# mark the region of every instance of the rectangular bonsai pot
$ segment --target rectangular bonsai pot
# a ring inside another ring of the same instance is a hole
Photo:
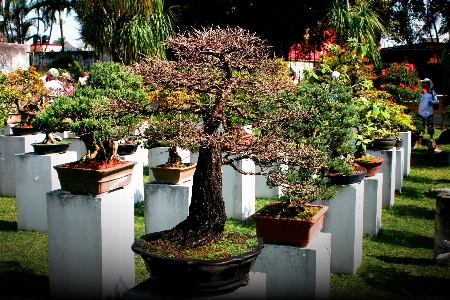
[[[262,216],[258,215],[258,211],[250,217],[255,221],[256,227],[256,235],[262,238],[264,243],[273,244],[284,244],[304,247],[308,245],[310,240],[323,228],[324,215],[329,208],[328,206],[314,205],[310,206],[316,206],[321,208],[319,212],[309,220],[281,218]]]
[[[128,185],[130,183],[134,165],[138,162],[132,161],[126,161],[125,163],[111,168],[100,170],[85,169],[65,167],[61,165],[54,166],[54,169],[57,171],[62,191],[73,192],[82,192],[94,195],[102,194],[115,189]]]
[[[186,164],[187,166],[182,168],[170,167],[164,167],[164,165],[159,165],[151,168],[155,180],[159,183],[171,184],[175,185],[180,184],[187,181],[192,180],[194,174],[196,169],[196,163],[192,163],[190,164]]]

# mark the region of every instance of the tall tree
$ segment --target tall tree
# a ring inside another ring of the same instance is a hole
[[[50,29],[50,39],[54,23],[58,20],[60,28],[60,39],[63,41],[65,40],[63,26],[64,21],[62,16],[65,10],[67,15],[71,12],[74,6],[75,2],[74,0],[37,0],[35,4],[32,7],[32,9],[39,10],[42,15],[45,22]],[[64,52],[64,42],[62,46],[61,52]]]
[[[381,59],[379,49],[379,43],[382,35],[385,31],[385,28],[375,11],[371,9],[370,5],[373,1],[369,0],[357,0],[351,6],[348,0],[344,2],[343,0],[334,0],[332,9],[327,16],[327,23],[334,28],[341,42],[346,43],[349,39],[354,38],[357,42],[362,43],[366,46],[365,52],[367,52],[368,57],[377,67],[381,67]]]
[[[140,59],[141,54],[165,57],[165,49],[161,42],[174,34],[174,27],[178,17],[176,6],[166,7],[164,0],[143,0],[139,1],[133,0],[124,1],[120,0],[80,0],[75,7],[81,27],[81,36],[86,43],[93,46],[97,54],[110,51],[113,61],[129,64]]]
[[[8,42],[16,42],[20,44],[24,43],[31,37],[30,30],[33,25],[35,21],[35,18],[30,17],[29,14],[32,11],[29,1],[25,0],[5,0],[2,6],[2,13],[3,19],[2,30]]]

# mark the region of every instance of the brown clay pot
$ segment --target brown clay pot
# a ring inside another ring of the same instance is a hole
[[[187,181],[192,180],[196,168],[196,164],[186,164],[187,166],[183,168],[178,168],[172,167],[168,168],[163,165],[159,165],[155,167],[150,168],[157,183],[168,184],[172,184],[174,185],[183,183]]]
[[[378,162],[358,162],[356,163],[363,167],[367,170],[365,177],[370,177],[376,175],[379,171],[383,162],[384,162],[384,158],[380,158],[380,161]]]
[[[309,244],[310,240],[319,233],[323,226],[324,216],[329,207],[327,206],[311,205],[321,207],[321,210],[310,220],[293,219],[283,218],[277,218],[258,215],[258,211],[250,217],[255,221],[256,227],[256,235],[262,238],[264,243],[270,244],[275,243],[285,244],[299,246],[303,247]],[[285,203],[277,202],[274,205]]]

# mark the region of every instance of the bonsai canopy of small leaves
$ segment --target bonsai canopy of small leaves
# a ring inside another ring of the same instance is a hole
[[[58,130],[69,130],[81,138],[87,148],[87,153],[80,161],[84,163],[93,163],[101,165],[120,160],[117,154],[117,141],[125,137],[130,132],[132,128],[136,128],[142,121],[137,111],[124,114],[120,111],[131,105],[135,108],[139,106],[146,106],[147,98],[142,88],[142,78],[131,73],[126,67],[116,63],[109,62],[107,63],[96,63],[91,66],[90,73],[90,83],[88,87],[76,86],[72,96],[61,96],[56,99],[53,104],[37,116],[33,124],[37,129],[47,132],[54,132]]]
[[[49,93],[43,86],[43,82],[40,77],[40,75],[35,68],[31,67],[27,70],[19,69],[21,68],[7,74],[4,82],[2,83],[7,87],[9,87],[11,92],[6,95],[9,103],[15,111],[21,114],[21,124],[24,125],[30,126],[32,121],[39,112],[45,109],[45,104],[49,99]]]
[[[149,117],[146,138],[158,141],[169,142],[182,148],[199,152],[197,166],[193,179],[192,195],[188,218],[164,235],[165,239],[180,247],[193,247],[205,244],[223,233],[226,217],[222,195],[222,165],[227,165],[244,174],[249,174],[239,168],[239,161],[249,158],[262,168],[260,174],[267,175],[270,184],[284,187],[291,200],[301,204],[321,198],[326,192],[326,182],[319,174],[325,166],[326,153],[296,136],[290,136],[292,123],[305,123],[311,121],[311,115],[302,105],[290,103],[291,97],[285,97],[283,93],[292,93],[294,86],[285,65],[269,57],[269,46],[259,38],[241,28],[218,28],[195,29],[167,40],[164,45],[173,53],[174,61],[146,58],[133,66],[143,77],[147,91],[162,89],[174,92],[185,91],[189,97],[168,103],[164,98],[158,99],[159,105],[141,111]],[[252,126],[252,138],[242,141],[243,126]],[[221,145],[227,145],[226,151]]]

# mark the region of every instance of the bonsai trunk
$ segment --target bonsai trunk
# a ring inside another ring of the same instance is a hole
[[[46,144],[54,144],[58,141],[61,141],[61,138],[57,136],[57,135],[52,132],[46,132],[46,136],[43,142],[41,143]]]
[[[190,248],[203,245],[213,240],[223,233],[226,219],[225,207],[222,195],[222,158],[220,149],[218,145],[213,144],[199,150],[199,156],[195,173],[193,179],[192,195],[188,218],[180,223],[174,228],[166,233],[163,237],[178,247],[186,248]]]
[[[117,154],[118,142],[112,140],[108,138],[100,139],[102,138],[95,138],[89,134],[87,135],[83,135],[80,137],[86,146],[87,152],[79,161],[87,163],[94,162],[100,164],[100,165],[109,163],[115,161],[121,161]]]

